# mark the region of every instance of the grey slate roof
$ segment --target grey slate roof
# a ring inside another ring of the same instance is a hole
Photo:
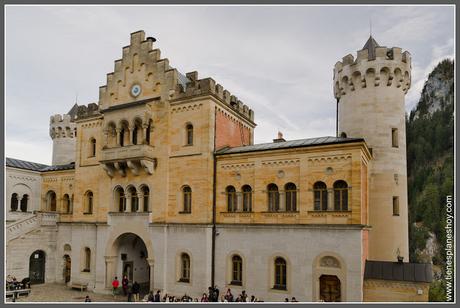
[[[240,153],[260,151],[302,147],[333,144],[346,143],[364,141],[364,138],[347,138],[327,136],[325,137],[303,139],[272,143],[265,143],[246,146],[237,147],[229,148],[229,147],[221,149],[215,152],[218,155],[231,154]]]
[[[17,159],[11,158],[6,157],[6,166],[21,169],[36,171],[40,171],[45,168],[50,166],[44,164],[36,163]]]
[[[420,282],[432,282],[432,265],[428,263],[416,263],[398,262],[380,261],[366,260],[365,267],[364,279],[392,280],[397,281]]]
[[[50,166],[43,164],[26,161],[7,157],[6,160],[6,166],[21,169],[34,171],[41,172],[52,171],[67,170],[74,169],[76,164],[72,163],[63,165],[58,165]]]
[[[178,80],[179,82],[183,87],[185,90],[187,82],[191,81],[190,80],[180,72],[178,71],[177,70],[178,74]]]
[[[368,59],[375,59],[375,48],[380,46],[371,35],[367,41],[362,49],[362,50],[367,49],[368,51]]]

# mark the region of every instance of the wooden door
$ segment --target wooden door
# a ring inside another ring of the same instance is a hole
[[[320,298],[322,301],[329,302],[340,302],[341,300],[341,285],[340,280],[336,277],[338,276],[326,275],[322,275],[320,278]]]
[[[64,277],[65,283],[68,283],[70,281],[71,277],[71,260],[70,256],[66,255],[64,257]]]
[[[45,281],[45,254],[42,250],[37,250],[30,256],[29,265],[29,274],[30,282],[31,284],[35,284],[44,283]]]

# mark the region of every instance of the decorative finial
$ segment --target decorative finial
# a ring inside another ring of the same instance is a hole
[[[372,36],[372,22],[371,17],[369,17],[369,21],[370,31],[370,36]]]
[[[78,92],[76,92],[75,103],[76,104],[78,104]]]

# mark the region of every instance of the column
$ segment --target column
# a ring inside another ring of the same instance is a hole
[[[115,270],[116,272],[116,266],[117,256],[105,256],[106,272],[106,288],[111,289],[112,287],[112,281],[115,277],[116,275]]]
[[[150,290],[154,291],[154,260],[152,258],[148,258],[146,259],[149,265],[150,269],[150,276],[149,278]]]
[[[133,145],[133,140],[134,136],[133,138],[134,130],[134,126],[130,126],[128,127],[129,131],[129,140],[128,145]]]
[[[140,192],[136,195],[138,196],[138,207],[137,212],[143,212],[144,210],[144,201],[143,194],[144,193]]]
[[[237,192],[236,194],[237,206],[236,210],[239,212],[243,211],[242,192],[241,194],[241,192]]]
[[[328,211],[333,211],[334,209],[333,200],[332,196],[333,198],[333,191],[332,189],[328,189],[327,192],[328,207]]]
[[[142,144],[147,144],[147,137],[146,139],[147,135],[148,125],[144,125],[146,124],[142,125]]]
[[[104,129],[103,134],[103,141],[102,146],[103,144],[103,148],[107,148],[108,146],[108,133],[109,135],[108,129]]]
[[[285,191],[280,191],[279,194],[280,198],[279,211],[280,211],[284,212],[286,209],[286,198]]]
[[[122,129],[118,128],[116,130],[116,138],[117,146],[121,146],[121,130]]]
[[[126,196],[125,201],[126,199],[126,211],[124,212],[131,212],[132,199],[132,195],[131,193],[127,193]]]

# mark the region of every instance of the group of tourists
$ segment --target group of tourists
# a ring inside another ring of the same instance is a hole
[[[7,275],[6,279],[5,288],[6,286],[6,291],[18,290],[30,288],[30,280],[29,278],[25,278],[21,281],[18,281],[16,277],[12,275]]]
[[[124,276],[121,282],[121,285],[124,296],[128,296],[127,297],[128,302],[135,302],[139,301],[140,288],[140,284],[136,281],[134,281],[131,285],[127,277],[128,276]],[[115,278],[112,282],[113,292],[112,292],[114,296],[118,293],[118,289],[120,285],[120,283],[117,276]]]

